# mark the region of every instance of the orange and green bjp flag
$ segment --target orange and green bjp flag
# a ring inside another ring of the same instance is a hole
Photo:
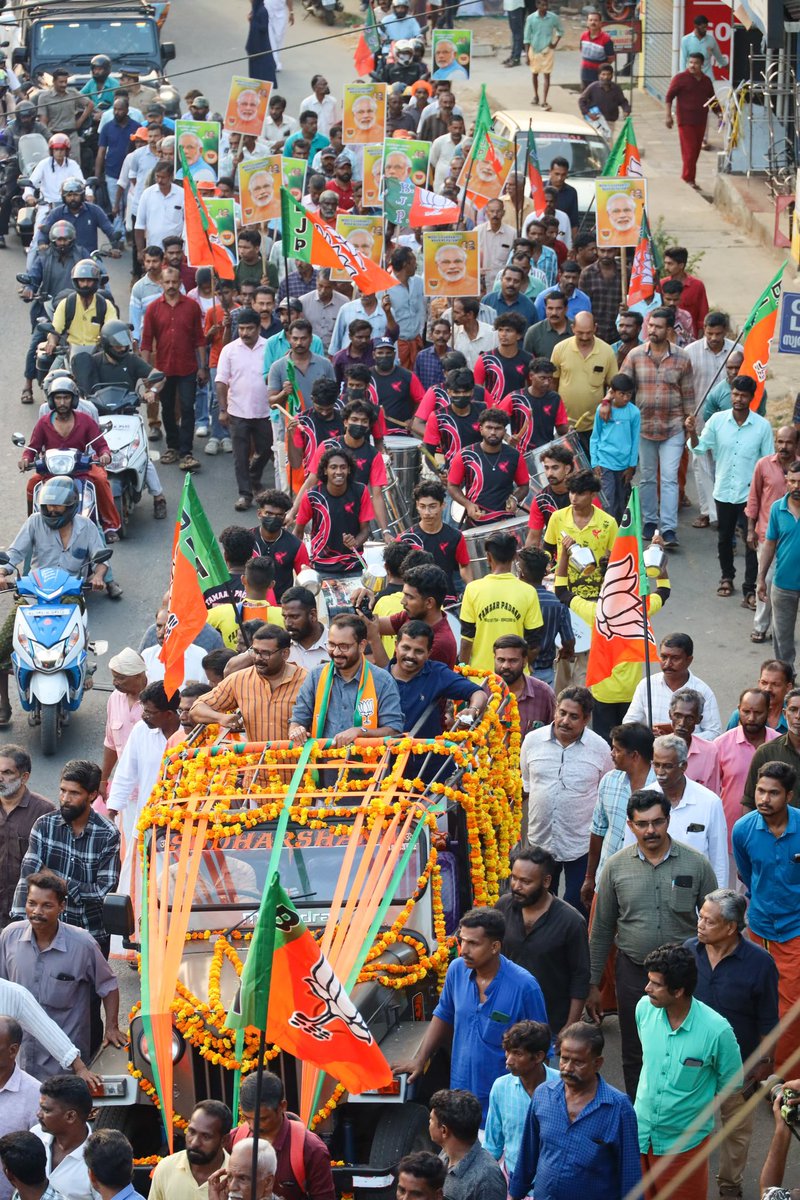
[[[388,177],[384,181],[384,212],[386,220],[391,223],[416,227],[445,224],[457,222],[460,216],[459,206],[440,194],[418,187],[409,179],[401,181]]]
[[[316,215],[309,212],[300,204],[296,202],[289,191],[281,187],[282,252],[286,258],[308,262],[317,267],[331,267],[343,269],[347,274],[349,282],[354,283],[364,295],[396,286],[397,280],[376,263],[362,255]]]
[[[631,307],[638,303],[651,301],[654,296],[657,282],[662,266],[657,247],[652,237],[646,213],[643,209],[639,238],[633,259],[627,296],[627,306]]]
[[[530,193],[534,212],[537,216],[544,213],[546,206],[546,200],[541,169],[532,128],[528,127],[525,157]]]
[[[757,383],[756,392],[750,404],[751,410],[757,412],[762,399],[770,354],[771,342],[774,332],[781,293],[782,278],[786,263],[785,261],[757,300],[743,328],[740,340],[743,348],[744,358],[739,373],[753,377]]]
[[[643,597],[647,597],[649,589],[642,557],[642,539],[638,489],[634,487],[613,545],[597,603],[586,675],[587,686],[598,684],[609,678],[616,665],[627,662],[645,662],[646,657],[655,658],[656,644],[648,619],[647,624],[648,647],[645,641]]]
[[[393,1078],[391,1069],[371,1032],[282,887],[277,873],[273,873],[262,902],[241,978],[238,1008],[227,1015],[227,1025],[234,1030],[248,1026],[264,1031],[269,1040],[304,1063],[310,1063],[337,1079],[348,1091],[357,1094],[389,1085]]]
[[[191,476],[186,474],[175,530],[166,633],[159,657],[165,665],[164,688],[169,697],[180,688],[184,678],[184,653],[207,622],[206,594],[230,582],[230,576],[217,541],[196,493]]]
[[[359,76],[366,76],[375,70],[377,56],[380,46],[380,40],[372,4],[369,3],[365,15],[365,21],[354,55],[354,63],[356,71]]]
[[[230,256],[221,243],[216,225],[209,213],[205,203],[197,188],[183,150],[179,148],[183,174],[184,202],[184,215],[186,231],[187,257],[193,267],[206,266],[213,268],[219,278],[234,279],[234,266]]]
[[[601,177],[628,177],[643,178],[643,171],[632,120],[630,116],[625,119],[619,135],[605,164],[601,173]]]

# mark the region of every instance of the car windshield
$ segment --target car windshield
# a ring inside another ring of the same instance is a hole
[[[214,845],[203,849],[192,905],[193,910],[258,907],[267,884],[267,873],[274,836],[274,826],[253,829],[231,837],[219,839]],[[286,835],[278,867],[281,884],[291,899],[298,905],[309,905],[316,909],[330,906],[342,870],[349,837],[327,830],[289,829]],[[422,855],[424,835],[418,842],[402,875],[393,903],[403,903],[411,897],[424,867]],[[354,854],[344,892],[346,896],[364,859],[366,843],[361,840]],[[169,853],[169,898],[172,903],[174,881],[178,871],[178,846]],[[165,853],[161,836],[157,856],[157,871],[160,882]]]
[[[551,162],[555,157],[563,157],[569,163],[569,176],[575,178],[590,178],[599,174],[609,155],[609,147],[602,138],[589,134],[562,134],[555,132],[534,132],[534,138],[537,154],[542,172],[545,179]],[[517,145],[517,165],[520,172],[525,170],[527,131],[517,131],[515,138]]]
[[[119,59],[133,59],[158,60],[158,49],[155,24],[149,21],[98,19],[71,21],[38,22],[33,29],[33,60],[39,64],[44,60],[74,64],[86,63],[97,53],[104,52],[110,54],[116,68]]]

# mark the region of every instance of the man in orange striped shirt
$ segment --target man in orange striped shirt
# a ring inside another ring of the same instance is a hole
[[[249,741],[257,742],[287,740],[291,713],[301,685],[307,674],[306,670],[288,661],[291,639],[287,630],[271,624],[263,624],[254,635],[251,650],[254,665],[233,673],[193,704],[190,715],[193,722],[201,724],[216,724],[233,731],[244,730]]]

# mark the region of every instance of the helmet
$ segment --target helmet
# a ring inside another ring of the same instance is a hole
[[[100,284],[102,273],[100,268],[94,259],[81,259],[73,268],[71,274],[71,280],[76,291],[87,292],[96,292]],[[90,288],[78,288],[78,281],[88,281],[94,285]]]
[[[37,111],[36,106],[34,103],[28,100],[25,100],[16,105],[15,114],[16,117],[35,116]]]
[[[61,529],[72,521],[77,511],[79,503],[79,493],[74,481],[68,476],[54,476],[44,482],[39,492],[38,500],[40,512],[45,523],[50,529]],[[64,507],[64,513],[50,513],[49,508],[56,505]]]
[[[74,226],[71,222],[64,220],[60,220],[53,223],[50,228],[48,236],[50,244],[54,244],[58,239],[65,239],[74,242],[76,238],[76,231]]]
[[[50,138],[48,142],[48,146],[51,151],[57,149],[65,149],[69,151],[71,147],[71,142],[69,136],[63,133],[55,133]]]
[[[403,53],[413,53],[413,41],[406,39],[400,39],[395,42],[394,48],[395,54]]]
[[[112,65],[111,59],[105,54],[98,54],[91,58],[90,65],[91,68],[100,67],[105,69],[110,72]]]
[[[70,177],[61,185],[61,196],[64,201],[68,194],[78,194],[82,200],[85,196],[86,190],[84,182],[77,177]]]
[[[130,329],[127,323],[120,320],[113,320],[105,323],[101,329],[100,344],[103,351],[113,357],[121,358],[132,349],[132,341]]]
[[[50,410],[55,410],[55,394],[68,393],[71,397],[71,407],[73,411],[77,409],[80,397],[77,385],[71,376],[61,373],[54,373],[45,380],[44,391]]]

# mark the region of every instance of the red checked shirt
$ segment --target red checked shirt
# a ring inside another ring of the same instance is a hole
[[[668,349],[659,362],[653,357],[649,343],[635,347],[627,356],[621,370],[635,381],[637,405],[641,413],[641,436],[647,440],[664,441],[683,432],[684,419],[693,412],[695,402],[692,364],[686,351],[676,346],[668,345]]]
[[[196,350],[205,347],[202,310],[198,304],[187,296],[179,295],[176,305],[169,305],[163,296],[150,303],[145,311],[141,343],[142,351],[151,352],[155,341],[155,367],[168,376],[187,376],[195,373],[198,368]]]

